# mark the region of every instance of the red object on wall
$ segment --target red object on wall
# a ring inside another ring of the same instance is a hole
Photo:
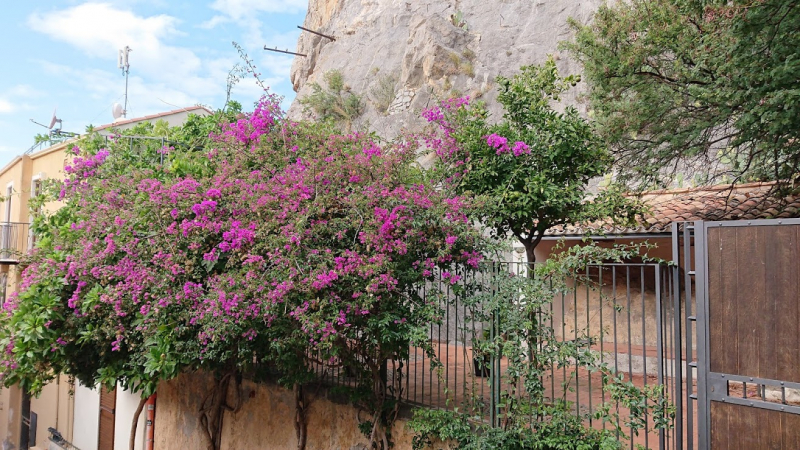
[[[145,405],[146,413],[146,437],[145,450],[154,450],[154,440],[156,397],[155,393],[149,397]]]

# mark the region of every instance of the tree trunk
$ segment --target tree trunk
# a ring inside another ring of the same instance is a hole
[[[540,322],[541,316],[540,312],[534,311],[530,311],[531,329],[527,331],[529,332],[527,342],[530,368],[533,372],[539,370],[540,362],[538,359],[537,350],[540,343],[539,337],[541,324]],[[535,276],[535,261],[536,263],[535,249],[541,238],[539,238],[532,242],[530,241],[524,243],[527,260],[527,277],[532,280]],[[541,377],[538,382],[543,383],[543,379]],[[536,420],[539,420],[537,415]]]
[[[528,243],[523,242],[525,249],[528,267],[528,277],[531,278],[533,277],[533,272],[534,264],[536,260],[535,251],[535,244],[531,242],[526,242]]]
[[[305,450],[307,438],[306,409],[305,398],[302,385],[296,383],[294,384],[295,404],[295,430],[298,443],[297,446],[298,450]]]
[[[138,421],[141,413],[148,399],[149,398],[140,398],[140,400],[136,410],[133,416],[133,418],[129,440],[129,450],[135,450],[135,446],[136,434],[138,426]]]

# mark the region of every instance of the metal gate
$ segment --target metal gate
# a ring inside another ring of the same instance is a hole
[[[800,449],[800,288],[800,219],[715,222],[697,222],[684,228],[694,230],[697,297],[698,409],[699,448],[712,450],[737,449]]]

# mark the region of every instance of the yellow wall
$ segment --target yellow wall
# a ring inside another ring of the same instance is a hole
[[[297,448],[297,439],[293,422],[295,415],[294,395],[292,391],[275,385],[259,384],[244,379],[241,388],[243,401],[240,410],[233,412],[226,412],[223,421],[221,444],[222,449],[272,450]],[[205,373],[186,373],[173,380],[161,383],[158,389],[155,420],[155,450],[190,449],[206,449],[206,442],[199,416],[200,404],[213,387],[213,376]],[[359,422],[366,419],[366,415],[353,406],[334,402],[323,389],[317,398],[310,399],[307,420],[307,450],[345,449],[367,449],[368,440],[358,429]],[[397,450],[411,449],[412,432],[406,425],[407,421],[399,417],[392,431],[392,436]],[[235,399],[235,390],[231,385],[228,397],[232,403]]]

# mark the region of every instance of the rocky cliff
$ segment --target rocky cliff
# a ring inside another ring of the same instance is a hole
[[[442,98],[464,95],[485,100],[493,113],[499,113],[495,80],[497,75],[512,75],[523,65],[542,63],[548,54],[555,55],[563,74],[579,71],[577,64],[558,52],[557,44],[571,35],[566,21],[570,16],[584,23],[603,0],[310,0],[304,27],[335,37],[335,41],[306,32],[302,32],[296,51],[308,56],[295,58],[291,72],[291,79],[298,98],[290,108],[290,117],[303,117],[303,109],[298,100],[310,94],[314,83],[323,84],[323,74],[333,70],[341,71],[347,90],[364,97],[365,109],[354,121],[355,126],[367,126],[389,139],[404,129],[418,130],[424,124],[419,116],[420,110]]]

